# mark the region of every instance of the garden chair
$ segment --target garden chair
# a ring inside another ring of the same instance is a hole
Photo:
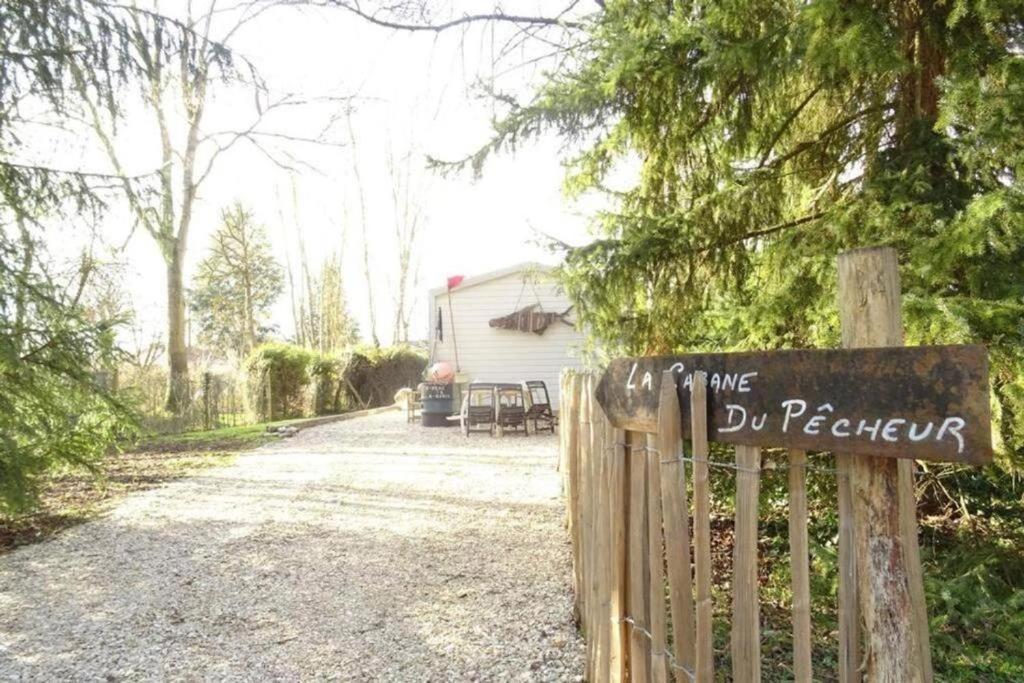
[[[500,435],[507,429],[517,431],[522,428],[524,436],[528,436],[525,399],[523,388],[520,384],[499,384],[495,386],[496,420]]]
[[[534,434],[541,430],[550,431],[553,435],[557,423],[557,419],[554,414],[547,387],[545,382],[540,380],[533,380],[524,382],[527,394],[530,400],[530,405],[526,413],[526,419],[533,422],[533,428]]]
[[[464,395],[460,415],[460,421],[463,433],[468,436],[471,431],[487,431],[493,435],[496,423],[495,414],[495,385],[491,383],[470,383]]]

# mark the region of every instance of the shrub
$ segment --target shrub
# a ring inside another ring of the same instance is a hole
[[[388,405],[393,402],[395,393],[403,387],[414,387],[421,381],[428,358],[423,350],[407,345],[396,345],[382,348],[358,347],[352,351],[347,360],[342,378],[350,403],[364,407],[374,407]]]
[[[310,382],[310,370],[317,357],[312,351],[298,346],[275,342],[261,345],[252,352],[247,360],[253,407],[262,422],[300,416],[304,414],[305,391]]]
[[[317,357],[311,366],[310,371],[314,387],[313,394],[313,412],[317,415],[325,415],[338,414],[352,408],[348,393],[345,389],[344,375],[347,359],[337,355],[329,354]]]
[[[319,354],[301,347],[283,343],[267,343],[254,350],[247,361],[253,406],[261,420],[273,420],[310,414],[321,415],[337,414],[350,410],[389,405],[400,388],[419,384],[428,360],[424,351],[408,345],[379,348],[359,345],[346,354]]]

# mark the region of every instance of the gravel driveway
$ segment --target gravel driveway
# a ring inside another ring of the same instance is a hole
[[[128,498],[109,515],[0,558],[0,678],[21,680],[88,679],[176,679],[511,680],[575,680],[582,674],[582,644],[571,622],[570,568],[566,535],[561,525],[555,437],[546,436],[492,438],[480,433],[466,439],[456,430],[406,426],[403,413],[391,412],[314,428],[240,457],[235,464]]]

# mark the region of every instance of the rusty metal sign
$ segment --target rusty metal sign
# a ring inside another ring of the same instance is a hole
[[[680,399],[683,434],[690,436],[690,388],[695,370],[706,373],[709,440],[729,443],[984,464],[992,460],[988,365],[985,346],[970,345],[697,354],[612,360],[597,388],[597,399],[616,428],[650,432],[656,429],[658,398],[663,370],[673,371]]]

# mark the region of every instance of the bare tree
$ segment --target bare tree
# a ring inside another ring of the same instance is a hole
[[[439,33],[475,24],[496,22],[510,24],[520,27],[552,27],[568,29],[579,29],[584,25],[578,20],[567,17],[581,4],[581,0],[567,0],[555,15],[529,15],[506,13],[497,2],[492,11],[437,16],[436,12],[431,10],[432,3],[428,0],[402,0],[384,3],[375,6],[354,0],[322,0],[321,4],[337,7],[354,14],[364,20],[381,27],[406,31]],[[604,9],[604,0],[594,0],[598,8]]]
[[[422,206],[422,187],[413,174],[413,161],[416,156],[410,151],[399,159],[389,150],[387,162],[391,183],[397,262],[396,278],[393,287],[393,301],[395,308],[392,338],[395,343],[408,342],[410,318],[415,302],[415,293],[419,279],[419,263],[416,258],[416,247],[424,221]]]
[[[337,252],[325,258],[321,265],[317,281],[317,288],[319,292],[318,337],[319,350],[323,353],[335,352],[348,348],[356,341],[358,334],[356,325],[349,312],[347,296],[345,292],[341,252]]]
[[[298,187],[294,175],[290,179],[291,185],[293,218],[294,222],[299,254],[300,281],[299,318],[302,328],[303,344],[315,349],[317,342],[319,323],[316,317],[320,309],[317,305],[316,282],[310,270],[305,245],[303,226],[299,216]]]
[[[380,347],[380,341],[377,333],[375,300],[373,290],[372,272],[370,266],[370,250],[368,232],[368,220],[366,208],[365,192],[359,167],[358,150],[352,119],[352,111],[350,107],[346,112],[346,118],[352,162],[354,186],[359,204],[361,236],[362,240],[364,273],[366,282],[369,311],[370,334],[374,347]]]
[[[592,15],[604,10],[605,0],[564,0],[558,3],[547,0],[543,3],[545,10],[555,7],[553,13],[536,14],[506,12],[500,2],[495,2],[489,11],[458,12],[458,2],[438,2],[434,0],[396,0],[369,2],[358,0],[311,0],[313,5],[334,7],[345,11],[374,26],[403,32],[444,34],[461,33],[464,49],[467,35],[475,26],[489,28],[489,48],[492,65],[492,80],[499,65],[515,58],[527,44],[534,43],[546,50],[546,54],[534,55],[511,66],[509,71],[557,57],[563,57],[580,43],[579,36],[584,36]],[[506,31],[495,31],[495,27],[506,27]],[[485,38],[481,43],[481,48],[488,42]]]
[[[288,237],[289,233],[280,194],[276,191],[279,223],[285,239],[284,254],[290,305],[296,342],[302,346],[306,346],[305,335],[305,322],[300,311],[300,304],[301,292],[297,294]]]
[[[132,46],[145,71],[143,100],[154,121],[159,135],[159,170],[154,202],[148,193],[141,192],[126,172],[121,152],[116,143],[116,131],[91,90],[85,73],[72,72],[79,90],[85,100],[89,121],[122,186],[135,220],[158,245],[166,267],[168,381],[166,406],[172,413],[181,413],[190,401],[184,277],[184,266],[195,202],[202,184],[210,177],[220,156],[241,141],[247,141],[280,168],[293,168],[298,161],[293,155],[268,143],[303,142],[330,144],[322,138],[303,138],[262,129],[262,125],[272,111],[304,105],[311,101],[286,94],[273,100],[250,64],[248,70],[256,98],[250,122],[239,129],[205,132],[203,124],[210,86],[218,79],[230,76],[243,80],[232,66],[227,46],[239,29],[281,2],[273,0],[253,0],[219,8],[217,0],[210,0],[205,11],[195,14],[190,0],[183,23],[194,32],[196,43],[181,47],[179,63],[174,64],[160,47],[159,32],[154,43],[139,38]],[[175,144],[176,127],[172,124],[177,113],[183,121],[183,133]],[[214,26],[223,27],[215,38],[211,35]]]

